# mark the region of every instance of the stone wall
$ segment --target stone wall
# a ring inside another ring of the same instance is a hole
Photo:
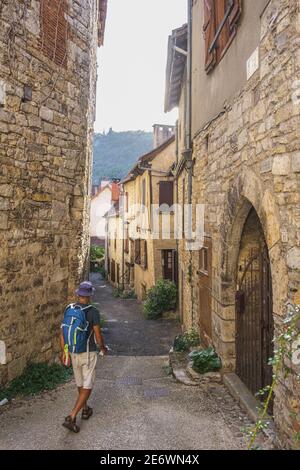
[[[65,305],[73,297],[76,284],[84,277],[87,268],[88,248],[89,197],[91,182],[92,138],[95,109],[95,101],[98,1],[78,0],[39,0],[31,0],[24,2],[17,0],[0,0],[0,244],[0,292],[1,306],[0,333],[1,347],[0,383],[10,381],[22,371],[28,361],[42,361],[52,359],[58,350],[59,326]]]
[[[212,244],[212,336],[211,340],[222,358],[224,367],[231,370],[235,369],[235,298],[237,274],[237,263],[242,232],[249,211],[253,206],[258,215],[268,247],[272,273],[273,307],[276,332],[281,331],[287,300],[299,302],[300,273],[300,213],[299,209],[300,197],[300,104],[299,93],[300,59],[299,46],[300,18],[299,1],[271,0],[261,19],[260,60],[259,70],[254,74],[245,87],[230,100],[217,118],[195,134],[193,146],[194,169],[193,188],[193,203],[205,204],[205,231]],[[300,424],[299,406],[300,386],[293,371],[287,378],[283,378],[277,387],[274,410],[280,445],[290,448],[299,448],[294,435],[299,432]],[[198,252],[185,251],[185,241],[179,244],[180,265],[182,272],[180,284],[183,320],[186,328],[199,325],[200,315],[198,300]],[[178,179],[179,201],[184,202],[184,181],[187,177],[184,170]]]

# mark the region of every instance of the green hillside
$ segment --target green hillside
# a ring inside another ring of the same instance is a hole
[[[96,184],[105,177],[114,178],[121,178],[125,176],[136,161],[137,161],[138,157],[152,150],[153,146],[153,134],[150,132],[137,131],[115,132],[111,130],[106,134],[94,134],[94,153],[93,176],[93,183]]]

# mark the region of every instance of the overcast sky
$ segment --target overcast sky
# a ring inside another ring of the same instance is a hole
[[[108,11],[104,47],[99,50],[98,59],[97,117],[95,125],[95,132],[101,132],[112,127],[115,131],[126,130],[152,130],[153,123],[174,124],[177,117],[177,110],[165,115],[164,108],[165,74],[167,55],[167,46],[168,36],[172,30],[180,26],[186,22],[187,0],[108,0]]]

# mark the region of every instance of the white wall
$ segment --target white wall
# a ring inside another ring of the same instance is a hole
[[[106,212],[110,209],[112,204],[111,197],[112,196],[110,188],[106,187],[99,195],[92,198],[91,203],[91,207],[90,230],[90,236],[94,237],[105,238],[105,220],[103,217]]]

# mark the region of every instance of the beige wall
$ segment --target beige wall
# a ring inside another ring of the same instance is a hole
[[[107,218],[108,239],[107,244],[107,251],[106,256],[110,264],[109,268],[110,275],[111,266],[111,261],[115,261],[115,281],[113,283],[109,274],[109,279],[116,288],[118,286],[117,277],[117,265],[119,265],[119,269],[120,277],[119,281],[121,281],[122,271],[122,261],[123,245],[122,234],[122,219],[118,215],[114,217],[111,216]]]
[[[90,236],[93,237],[105,238],[105,226],[106,222],[103,216],[107,213],[111,206],[111,196],[112,196],[110,187],[107,186],[101,193],[93,197],[91,201],[90,226]]]
[[[192,118],[193,124],[192,133],[193,135],[206,123],[218,114],[223,108],[226,101],[231,98],[241,89],[245,86],[247,80],[246,67],[246,62],[259,44],[260,40],[260,16],[265,8],[269,0],[243,0],[243,11],[236,37],[221,61],[209,75],[205,70],[205,56],[204,39],[202,34],[204,21],[203,0],[195,0],[193,10],[193,62],[192,66],[193,70],[192,81],[193,85],[193,109]]]
[[[159,204],[159,181],[171,178],[159,173],[159,171],[168,171],[175,160],[175,143],[174,141],[164,149],[151,161],[152,167],[151,177],[149,171],[145,171],[133,180],[124,183],[123,188],[124,194],[128,193],[128,198],[129,208],[135,204],[141,204],[142,200],[142,181],[145,180],[146,196],[146,212],[148,216],[149,225],[147,230],[139,234],[141,239],[147,239],[147,270],[142,266],[135,263],[133,268],[131,268],[131,282],[134,278],[133,286],[139,299],[143,298],[144,291],[150,289],[163,274],[162,267],[161,250],[166,249],[176,249],[176,243],[174,239],[168,240],[152,240],[150,230],[151,210],[150,206],[151,200],[151,195],[150,186],[152,183],[152,200],[153,204]],[[109,250],[109,258],[113,259],[122,264],[123,242],[117,238],[117,247],[115,250],[113,240],[111,240]],[[134,253],[131,252],[131,244],[128,245],[130,249],[129,253],[124,253],[124,261],[125,271],[129,269],[126,265],[134,258]],[[125,216],[130,228],[136,233],[134,227],[137,221],[131,214],[129,209],[129,213]],[[115,218],[109,218],[108,222],[111,228],[116,226]],[[126,289],[132,286],[125,285]],[[174,234],[172,230],[171,236]],[[118,231],[114,228],[113,231]]]

